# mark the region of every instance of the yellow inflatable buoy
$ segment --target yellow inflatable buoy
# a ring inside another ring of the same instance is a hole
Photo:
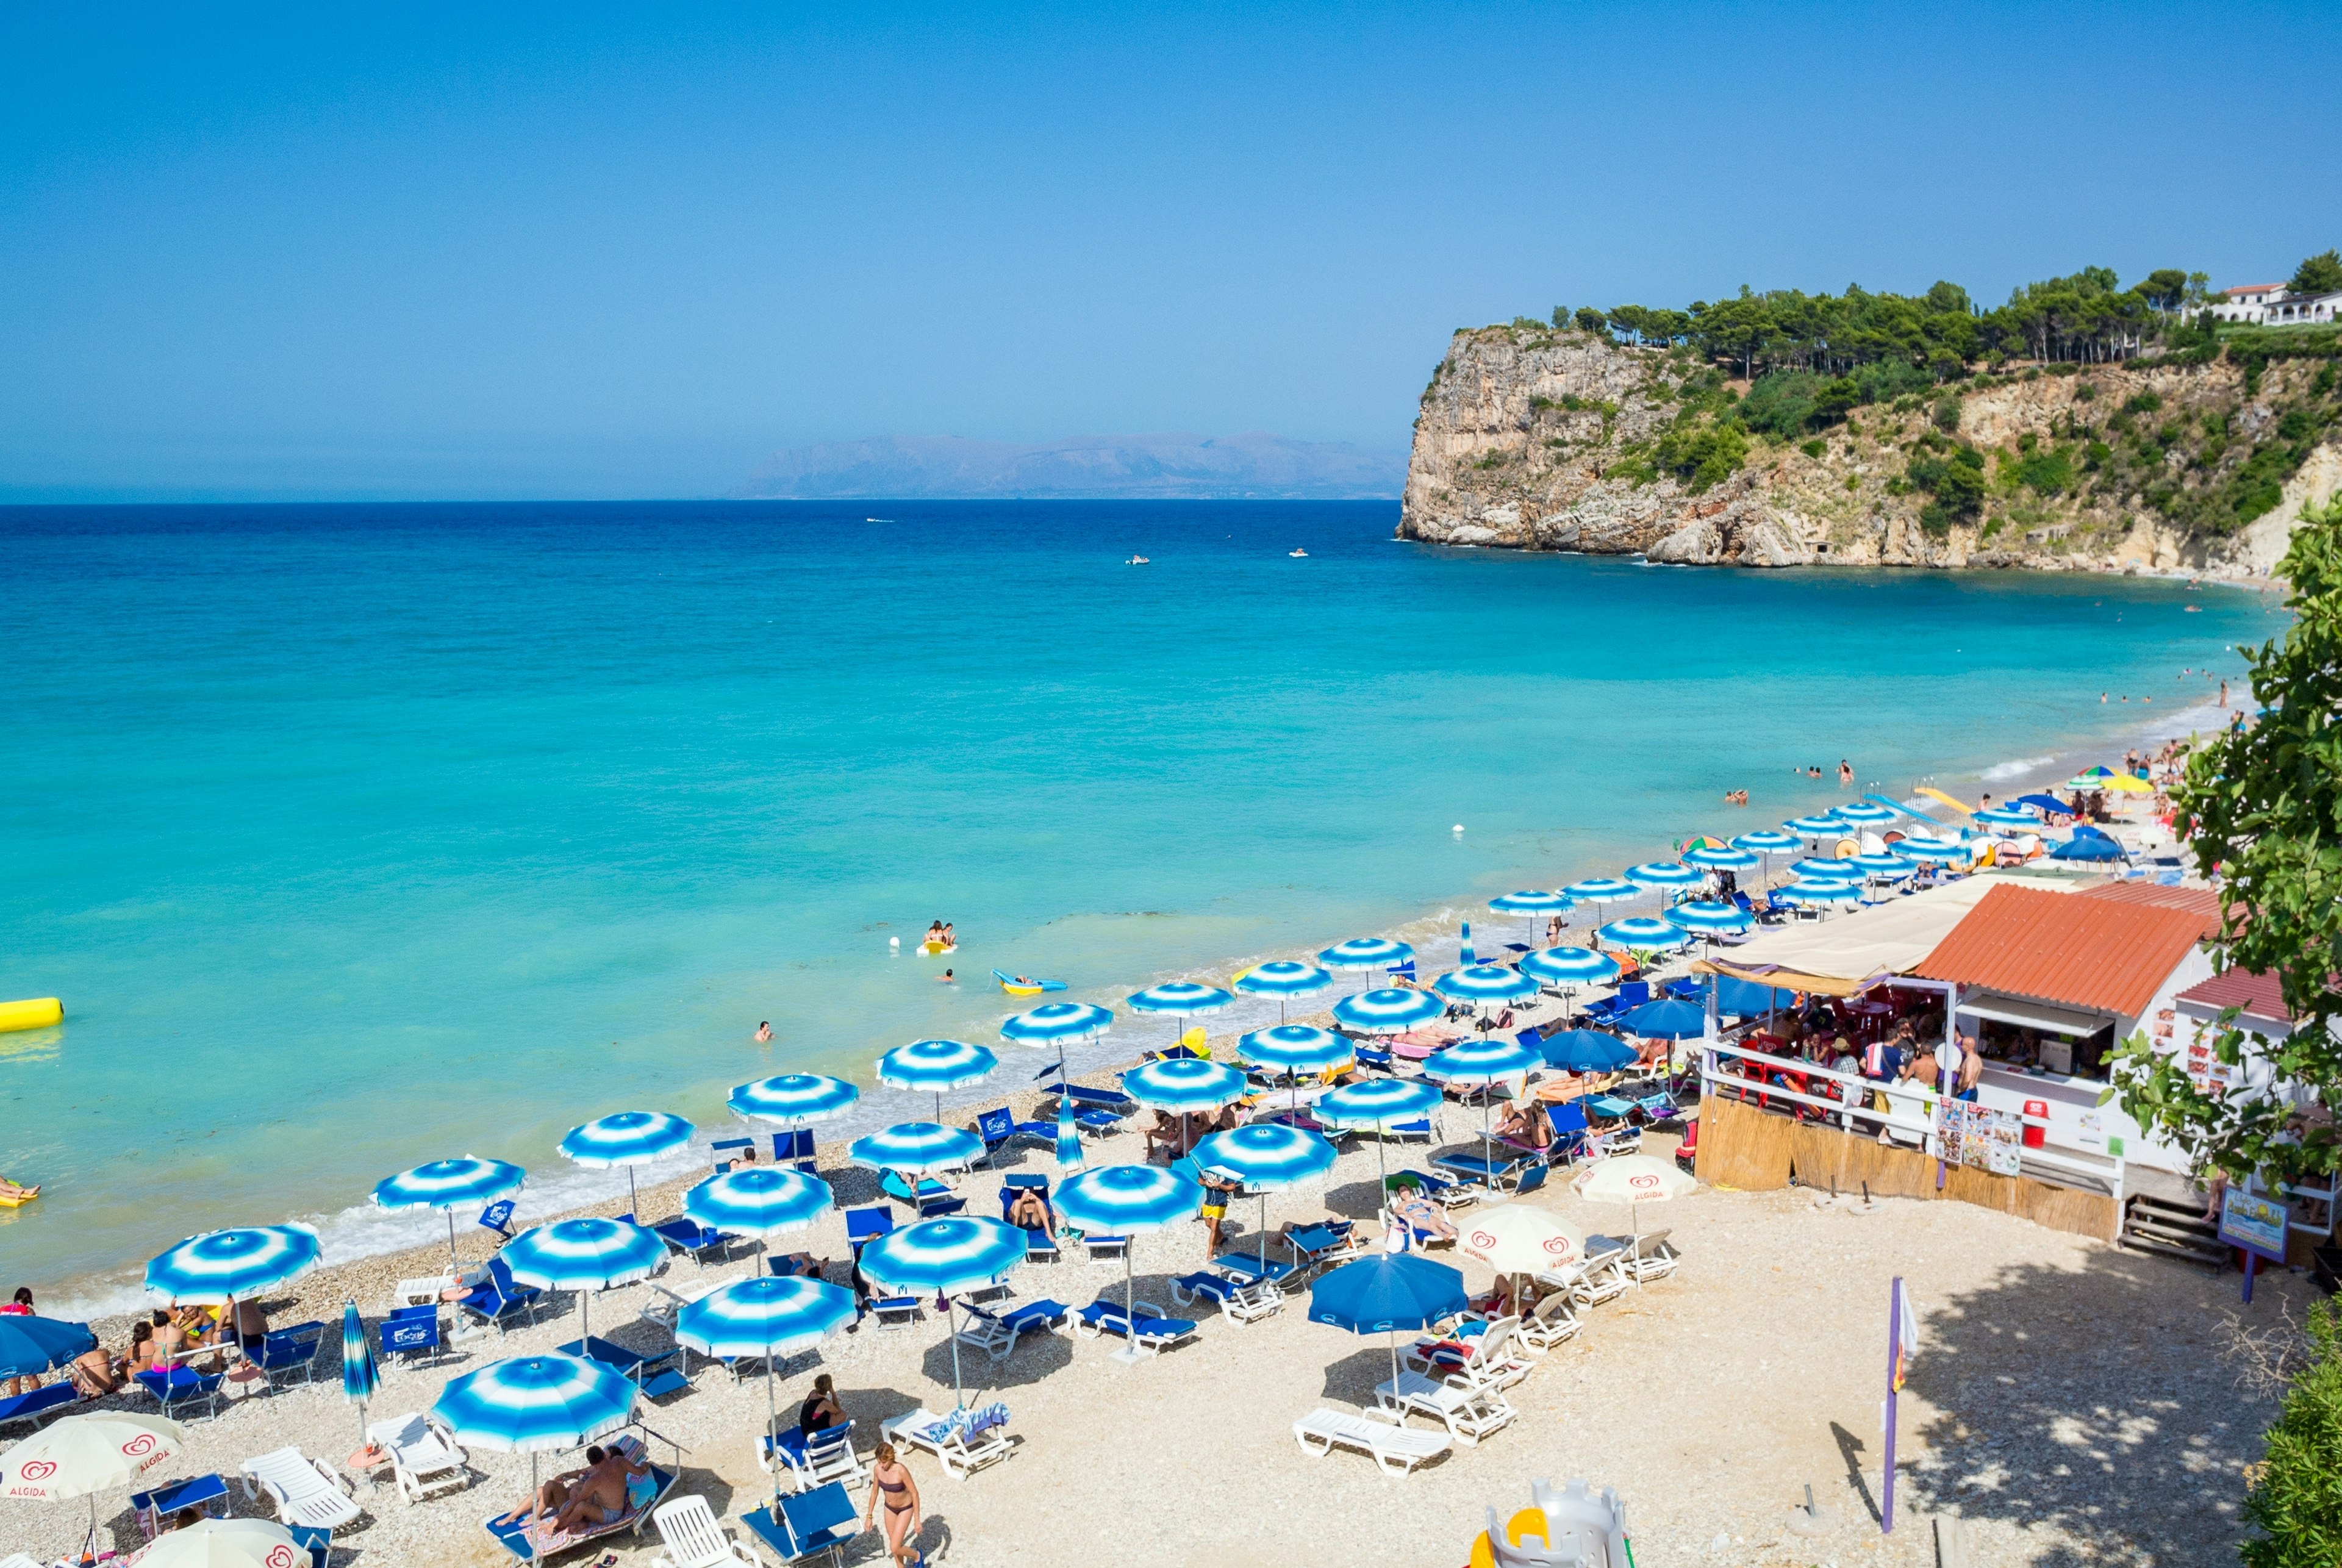
[[[62,1001],[55,996],[0,1003],[0,1032],[13,1032],[42,1028],[61,1024],[63,1017]]]

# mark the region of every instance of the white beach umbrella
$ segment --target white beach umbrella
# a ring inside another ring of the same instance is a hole
[[[1696,1190],[1697,1182],[1671,1161],[1642,1154],[1626,1154],[1602,1159],[1586,1167],[1571,1183],[1574,1191],[1587,1201],[1628,1203],[1635,1249],[1639,1250],[1639,1203],[1670,1201]]]
[[[10,1447],[0,1458],[0,1497],[36,1501],[65,1501],[88,1496],[91,1509],[89,1542],[94,1551],[97,1530],[97,1494],[133,1485],[151,1472],[179,1456],[187,1438],[183,1426],[160,1417],[102,1411],[66,1416]]]

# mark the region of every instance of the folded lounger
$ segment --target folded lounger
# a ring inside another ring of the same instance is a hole
[[[835,1565],[843,1563],[842,1547],[860,1533],[860,1521],[855,1501],[843,1483],[830,1483],[809,1493],[780,1499],[777,1506],[762,1506],[740,1516],[743,1526],[779,1556],[784,1563],[793,1563],[826,1551]]]
[[[1320,1408],[1294,1423],[1293,1432],[1302,1449],[1323,1457],[1338,1446],[1353,1448],[1371,1455],[1386,1474],[1409,1474],[1415,1466],[1446,1453],[1452,1441],[1444,1435],[1410,1430],[1389,1420]]]

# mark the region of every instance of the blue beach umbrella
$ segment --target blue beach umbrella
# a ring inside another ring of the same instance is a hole
[[[1847,823],[1862,826],[1875,826],[1889,824],[1896,821],[1899,814],[1888,807],[1869,802],[1856,802],[1834,807],[1829,814]]]
[[[817,1344],[856,1318],[856,1303],[850,1290],[811,1278],[762,1276],[733,1282],[680,1308],[673,1333],[677,1343],[711,1358],[728,1361],[756,1357],[765,1361],[768,1395],[768,1431],[777,1430],[776,1360]],[[774,1465],[777,1492],[780,1465]]]
[[[1761,863],[1761,854],[1749,849],[1726,846],[1700,845],[1685,852],[1681,857],[1684,862],[1704,869],[1742,871],[1757,868]]]
[[[2050,857],[2060,861],[2107,862],[2127,858],[2125,850],[2118,842],[2107,837],[2077,834],[2051,847]]]
[[[0,1380],[34,1376],[69,1363],[96,1346],[97,1339],[86,1324],[27,1313],[0,1314]]]
[[[865,1245],[858,1260],[863,1274],[883,1288],[909,1295],[933,1292],[946,1298],[953,1350],[956,1403],[962,1403],[955,1304],[948,1293],[998,1283],[1026,1257],[1028,1240],[1025,1231],[997,1220],[953,1216],[923,1221],[892,1232]]]
[[[590,1292],[644,1279],[658,1270],[666,1258],[666,1242],[656,1233],[631,1221],[584,1216],[554,1222],[525,1230],[505,1246],[500,1254],[515,1281],[545,1289],[575,1291],[578,1295],[584,1340],[590,1342]]]
[[[1623,970],[1616,961],[1606,954],[1586,948],[1571,945],[1560,945],[1526,955],[1520,961],[1517,968],[1536,978],[1566,989],[1606,984],[1617,978]]]
[[[1550,915],[1565,913],[1574,908],[1576,903],[1567,893],[1559,891],[1524,890],[1500,895],[1488,901],[1488,906],[1493,912],[1534,916],[1541,914]]]
[[[1736,904],[1719,902],[1686,902],[1670,907],[1665,914],[1666,921],[1698,936],[1728,934],[1746,930],[1753,923],[1752,917]]]
[[[1796,993],[1789,988],[1767,986],[1734,976],[1725,975],[1706,977],[1695,990],[1704,1005],[1706,994],[1712,989],[1716,993],[1718,1016],[1742,1018],[1760,1015],[1794,1005]]]
[[[1452,999],[1473,1002],[1515,1000],[1536,994],[1537,981],[1514,968],[1503,965],[1483,964],[1449,972],[1435,979],[1431,989]]]
[[[1686,933],[1665,920],[1639,917],[1633,917],[1609,923],[1599,929],[1598,935],[1612,945],[1637,952],[1658,952],[1670,951],[1686,945],[1690,939]]]
[[[561,1153],[575,1163],[587,1168],[626,1167],[629,1181],[630,1211],[639,1210],[633,1169],[685,1149],[694,1134],[693,1124],[683,1118],[664,1113],[631,1111],[608,1115],[569,1130],[558,1145]]]
[[[476,1203],[483,1203],[519,1189],[526,1180],[524,1168],[505,1162],[466,1156],[425,1164],[384,1180],[373,1189],[372,1199],[377,1206],[393,1212],[425,1207],[447,1213],[451,1263],[456,1261],[454,1210]]]
[[[1614,1035],[1593,1030],[1570,1030],[1545,1036],[1539,1048],[1547,1066],[1575,1073],[1611,1072],[1637,1061],[1640,1054],[1625,1041]]]
[[[1706,1025],[1704,1008],[1673,997],[1646,1003],[1620,1016],[1617,1022],[1621,1030],[1632,1037],[1678,1039],[1702,1034]]]
[[[246,1297],[292,1278],[318,1263],[321,1249],[316,1233],[305,1224],[285,1224],[216,1231],[185,1240],[149,1261],[144,1281],[148,1291],[177,1303],[215,1304]]]
[[[1346,940],[1321,951],[1317,956],[1321,964],[1335,970],[1377,970],[1412,961],[1416,952],[1409,944],[1382,937],[1359,937]]]
[[[1065,1047],[1068,1040],[1093,1037],[1107,1033],[1113,1023],[1113,1014],[1104,1007],[1080,1003],[1049,1003],[1007,1018],[1001,1026],[1000,1035],[1011,1043],[1031,1046],[1056,1046],[1059,1056],[1056,1071],[1061,1080],[1066,1075]]]
[[[1061,1173],[1080,1170],[1086,1162],[1079,1134],[1079,1124],[1075,1115],[1072,1102],[1061,1098],[1056,1127],[1055,1161]]]
[[[1937,863],[1949,863],[1968,859],[1972,853],[1972,846],[1964,841],[1934,836],[1910,835],[1898,840],[1891,846],[1894,853],[1910,859]]]
[[[1361,1032],[1378,1034],[1397,1034],[1443,1015],[1446,1007],[1436,996],[1423,991],[1400,988],[1384,988],[1362,992],[1336,1001],[1331,1011],[1337,1021]]]
[[[1091,1233],[1122,1235],[1160,1230],[1196,1216],[1206,1193],[1200,1183],[1174,1171],[1147,1165],[1119,1164],[1083,1173],[1064,1183],[1056,1196],[1056,1207],[1067,1221]],[[1126,1318],[1134,1309],[1132,1248],[1125,1244]],[[1127,1364],[1135,1363],[1139,1352],[1128,1343],[1116,1357]]]
[[[1850,824],[1833,814],[1825,814],[1791,819],[1783,824],[1785,830],[1797,834],[1803,840],[1844,837]]]
[[[880,1084],[901,1089],[935,1093],[936,1119],[939,1123],[941,1092],[979,1082],[997,1068],[997,1057],[986,1047],[949,1040],[922,1040],[891,1049],[878,1058],[876,1074]]]
[[[432,1406],[455,1440],[471,1446],[530,1454],[532,1505],[539,1494],[539,1454],[573,1448],[616,1430],[630,1421],[638,1390],[634,1381],[607,1367],[578,1356],[553,1353],[508,1358],[451,1380]],[[533,1520],[526,1530],[530,1562],[537,1560],[540,1524]]]
[[[1386,1078],[1343,1085],[1322,1096],[1310,1107],[1313,1117],[1324,1125],[1336,1128],[1373,1128],[1378,1134],[1376,1140],[1379,1174],[1386,1178],[1384,1134],[1396,1124],[1426,1119],[1444,1101],[1439,1090],[1426,1082]]]
[[[1126,1005],[1135,1012],[1181,1015],[1184,1022],[1174,1044],[1185,1044],[1185,1021],[1196,1014],[1216,1012],[1229,1005],[1234,1000],[1228,991],[1190,981],[1173,981],[1152,985],[1126,998]]]
[[[1486,1038],[1441,1049],[1426,1060],[1422,1067],[1426,1076],[1436,1082],[1461,1086],[1488,1085],[1519,1077],[1544,1064],[1542,1054],[1514,1040]],[[1490,1124],[1493,1096],[1484,1094],[1484,1158],[1489,1155],[1493,1138]]]
[[[1343,1066],[1354,1060],[1354,1048],[1348,1040],[1329,1031],[1307,1025],[1286,1024],[1246,1034],[1237,1042],[1238,1052],[1247,1062],[1289,1073],[1316,1073]]]
[[[1733,846],[1762,854],[1794,852],[1802,845],[1804,839],[1798,833],[1778,830],[1757,830],[1734,836],[1729,842]]]
[[[359,1406],[362,1447],[367,1446],[365,1433],[365,1406],[379,1387],[379,1374],[371,1345],[366,1339],[360,1315],[354,1301],[345,1301],[341,1327],[341,1353],[344,1397]]]
[[[1859,885],[1850,882],[1832,880],[1806,879],[1792,883],[1776,891],[1779,897],[1793,904],[1815,906],[1855,904],[1863,901]]]
[[[1564,891],[1576,902],[1600,904],[1631,901],[1645,891],[1633,883],[1623,879],[1596,877],[1570,884]]]
[[[1989,826],[2003,827],[2038,832],[2044,828],[2044,822],[2037,813],[2021,808],[1995,806],[1983,808],[1973,814],[1973,821]]]
[[[1280,1023],[1284,1022],[1286,1004],[1294,998],[1319,994],[1336,984],[1334,974],[1320,965],[1280,959],[1256,965],[1236,979],[1232,989],[1246,994],[1272,995],[1279,999]]]
[[[840,1114],[858,1103],[860,1089],[851,1083],[826,1074],[792,1074],[769,1077],[734,1087],[726,1100],[727,1107],[739,1116],[786,1124],[807,1124]]]
[[[753,1234],[761,1238],[810,1227],[834,1207],[834,1194],[826,1183],[798,1170],[778,1166],[751,1165],[728,1171],[699,1183],[686,1193],[682,1206],[686,1217],[720,1231]]]
[[[1344,1265],[1321,1276],[1311,1287],[1308,1319],[1360,1334],[1384,1331],[1388,1338],[1394,1384],[1399,1376],[1395,1338],[1396,1331],[1418,1332],[1462,1311],[1468,1302],[1460,1271],[1414,1253],[1377,1253]]]
[[[1840,858],[1809,856],[1792,863],[1788,869],[1797,877],[1837,878],[1843,879],[1852,874],[1847,860]]]
[[[1262,1123],[1206,1134],[1189,1153],[1196,1165],[1254,1189],[1261,1197],[1261,1226],[1257,1247],[1258,1260],[1265,1266],[1266,1193],[1290,1187],[1326,1173],[1336,1162],[1336,1151],[1321,1134],[1274,1123]]]
[[[968,1166],[984,1156],[984,1140],[971,1131],[933,1124],[914,1122],[896,1124],[855,1141],[848,1149],[849,1162],[859,1167],[879,1172],[894,1171],[908,1176]]]
[[[1121,1081],[1125,1094],[1142,1106],[1180,1114],[1216,1110],[1245,1096],[1248,1090],[1245,1075],[1237,1069],[1222,1064],[1189,1057],[1156,1060],[1123,1073]]]

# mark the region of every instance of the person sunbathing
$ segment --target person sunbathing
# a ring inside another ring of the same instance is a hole
[[[1493,1130],[1496,1136],[1543,1150],[1553,1142],[1553,1133],[1541,1104],[1532,1101],[1508,1104],[1496,1121]]]
[[[1007,1223],[1019,1229],[1046,1233],[1050,1230],[1050,1214],[1047,1202],[1036,1188],[1021,1188],[1011,1201],[1006,1212]]]
[[[1452,1242],[1459,1233],[1440,1208],[1415,1186],[1410,1185],[1401,1189],[1392,1197],[1391,1209],[1392,1213],[1417,1232],[1427,1233],[1432,1239]]]
[[[83,1399],[94,1399],[120,1391],[126,1380],[127,1366],[119,1367],[102,1347],[94,1347],[68,1365],[68,1374],[76,1391]]]
[[[1157,1110],[1153,1114],[1153,1121],[1145,1130],[1146,1150],[1145,1157],[1152,1161],[1158,1143],[1175,1158],[1185,1152],[1184,1132],[1185,1117],[1176,1119],[1167,1112]]]
[[[37,1196],[41,1190],[40,1184],[22,1185],[5,1178],[0,1178],[0,1199],[20,1203]]]

